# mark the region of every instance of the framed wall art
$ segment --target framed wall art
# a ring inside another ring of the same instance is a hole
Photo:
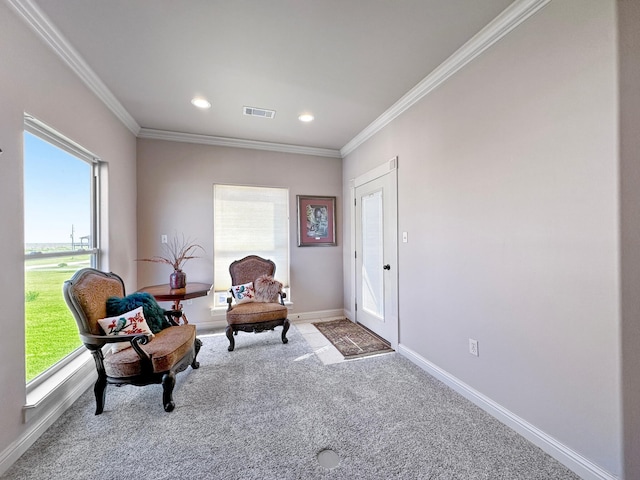
[[[308,196],[297,195],[297,201],[298,223],[298,246],[336,246],[336,221],[335,217],[336,201],[336,197]]]

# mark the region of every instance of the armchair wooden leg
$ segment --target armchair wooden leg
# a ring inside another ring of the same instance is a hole
[[[290,323],[288,319],[285,319],[284,324],[283,322],[283,327],[282,336],[281,334],[282,343],[284,344],[288,343],[288,339],[286,337],[286,333],[288,332],[290,325]]]
[[[228,352],[229,350],[230,352],[234,350],[235,342],[233,336],[234,333],[231,325],[228,325],[225,331],[225,332],[230,344],[228,348]]]
[[[95,415],[98,415],[102,413],[104,408],[105,403],[107,382],[106,376],[99,375],[98,379],[94,386],[94,392],[96,400],[96,408]]]
[[[163,399],[164,409],[166,412],[170,412],[174,410],[175,406],[172,398],[172,394],[175,384],[175,374],[170,371],[164,375],[162,379],[163,393]]]
[[[198,361],[197,360],[197,356],[202,345],[202,341],[200,339],[196,338],[194,348],[195,346],[195,353],[194,358],[191,364],[192,369],[198,369],[200,365]]]

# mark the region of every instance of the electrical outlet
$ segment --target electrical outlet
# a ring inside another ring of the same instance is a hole
[[[403,232],[402,235],[402,239],[403,243],[408,243],[408,232]]]
[[[168,239],[167,235],[163,235],[165,234],[161,235],[161,243],[166,244],[168,243]]]
[[[475,356],[479,356],[478,343],[478,341],[473,339],[469,338],[469,353]]]

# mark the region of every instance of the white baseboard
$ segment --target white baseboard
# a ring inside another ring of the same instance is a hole
[[[577,474],[585,480],[616,480],[619,478],[611,474],[581,455],[503,407],[484,395],[424,358],[406,346],[399,344],[397,351],[403,356],[481,408],[537,446]]]
[[[48,399],[42,401],[35,409],[41,410],[41,416],[37,413],[33,413],[26,409],[24,413],[26,429],[23,434],[8,446],[0,455],[0,475],[4,474],[22,454],[26,452],[51,425],[90,387],[96,382],[97,375],[93,358],[89,356],[87,361],[79,368],[57,393],[53,393]]]
[[[288,317],[290,321],[295,322],[301,322],[314,320],[329,320],[345,318],[345,313],[343,309],[336,309],[332,310],[328,310],[309,312],[293,313],[289,313]]]
[[[196,325],[198,332],[203,331],[210,330],[225,329],[227,325],[226,318],[225,316],[219,317],[217,316],[212,319],[207,321],[201,322],[190,322],[190,324]]]

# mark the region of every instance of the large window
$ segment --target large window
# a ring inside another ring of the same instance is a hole
[[[98,161],[91,154],[33,118],[26,116],[24,138],[24,206],[26,381],[45,378],[58,367],[80,352],[81,343],[75,322],[63,299],[62,286],[79,268],[98,265],[97,225],[97,207]]]
[[[227,292],[231,285],[229,270],[230,263],[247,255],[255,254],[273,261],[276,265],[275,279],[283,283],[285,291],[289,292],[289,195],[287,189],[249,186],[214,185],[214,278],[215,306],[225,306]]]

